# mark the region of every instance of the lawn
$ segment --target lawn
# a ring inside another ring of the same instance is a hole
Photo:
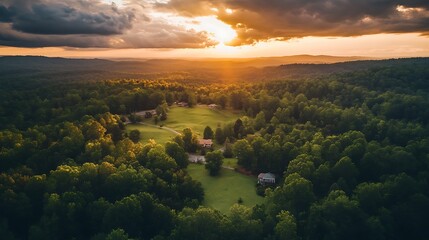
[[[185,128],[189,127],[190,128],[199,135],[202,136],[205,127],[210,126],[214,132],[218,124],[224,124],[231,121],[234,121],[242,115],[240,115],[228,110],[214,110],[207,107],[208,106],[201,105],[191,108],[174,106],[169,109],[167,120],[157,123],[162,125],[173,129],[180,132]],[[153,125],[153,119],[149,119],[144,121]]]
[[[235,158],[224,158],[223,162],[223,166],[227,167],[234,168],[238,167],[237,161],[239,161]]]
[[[192,178],[202,183],[205,193],[205,199],[203,204],[206,206],[212,207],[224,213],[228,212],[230,207],[237,202],[240,197],[241,197],[245,206],[252,207],[263,202],[264,199],[256,194],[255,183],[256,185],[256,178],[249,176],[243,175],[232,170],[225,169],[221,169],[220,175],[216,177],[210,177],[203,165],[195,164],[190,164],[187,169]]]
[[[142,142],[146,142],[150,139],[155,139],[156,142],[163,145],[177,134],[175,134],[169,131],[168,130],[157,127],[148,126],[140,124],[127,124],[126,128],[128,132],[135,129],[139,130],[141,134]]]

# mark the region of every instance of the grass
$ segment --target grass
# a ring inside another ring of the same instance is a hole
[[[237,161],[239,161],[235,158],[224,158],[223,162],[223,166],[230,167],[230,168],[234,168],[238,167]]]
[[[228,110],[215,110],[211,109],[206,106],[200,105],[192,108],[180,107],[175,106],[171,107],[168,113],[168,117],[166,121],[159,122],[158,125],[161,124],[164,126],[168,127],[180,132],[184,129],[188,127],[190,128],[200,136],[202,136],[205,127],[210,126],[214,132],[218,124],[224,124],[228,122],[236,120],[240,115]],[[149,123],[153,124],[153,119],[145,120],[148,124]]]
[[[219,176],[213,177],[209,176],[203,165],[195,164],[190,164],[187,169],[192,178],[202,183],[205,193],[204,205],[214,208],[224,213],[228,213],[230,207],[237,202],[240,197],[241,197],[245,206],[252,207],[263,202],[263,197],[257,196],[255,188],[256,178],[249,176],[243,175],[232,170],[222,169]]]
[[[143,125],[141,124],[127,124],[126,128],[128,132],[136,129],[140,131],[141,133],[142,142],[146,142],[150,139],[155,139],[156,142],[163,145],[170,140],[175,136],[175,134],[167,130],[161,128]]]
[[[214,110],[204,106],[200,105],[192,108],[179,107],[175,106],[171,107],[166,121],[159,121],[157,125],[162,125],[180,132],[184,129],[188,127],[190,128],[201,137],[203,136],[203,131],[206,126],[210,126],[214,132],[218,125],[219,124],[224,124],[228,122],[233,121],[240,117],[240,115],[231,111],[225,110]],[[138,124],[130,124],[126,127],[128,132],[129,131],[136,129],[140,131],[142,136],[142,141],[146,142],[150,139],[154,139],[157,143],[164,144],[176,135],[166,129]],[[153,118],[149,119],[144,119],[144,122],[148,124],[154,124]]]

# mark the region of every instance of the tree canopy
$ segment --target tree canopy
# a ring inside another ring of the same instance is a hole
[[[322,71],[319,65],[266,68],[263,76],[277,76],[262,82],[252,81],[254,76],[230,82],[209,80],[194,73],[162,75],[152,74],[146,75],[130,74],[121,79],[104,74],[76,73],[39,73],[35,71],[9,72],[1,68],[0,89],[0,232],[3,239],[312,239],[426,239],[429,233],[427,217],[429,213],[429,81],[428,59],[411,59],[392,66],[381,63],[376,67],[358,71],[345,71],[328,75],[309,75],[284,79],[286,68]],[[224,152],[206,150],[207,168],[212,176],[219,173],[224,155],[237,157],[239,172],[256,175],[269,172],[278,176],[277,185],[260,189],[266,193],[264,204],[249,208],[239,204],[233,206],[227,214],[203,206],[204,188],[187,174],[188,154],[198,152],[198,137],[210,138],[225,146]],[[164,121],[172,104],[180,101],[187,102],[191,108],[201,104],[218,104],[226,110],[245,114],[234,121],[219,124],[214,132],[210,127],[202,133],[187,128],[163,146],[151,141],[143,143],[137,131],[126,132],[125,126],[129,121],[140,121],[135,112],[157,109],[157,121]],[[372,62],[356,62],[347,66],[366,65]]]

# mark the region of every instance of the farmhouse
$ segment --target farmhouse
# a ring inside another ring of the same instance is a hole
[[[176,104],[180,107],[188,107],[188,103],[184,102],[179,102]]]
[[[260,173],[258,176],[258,183],[263,185],[268,184],[275,184],[275,175],[271,173]]]
[[[199,139],[199,145],[204,148],[211,148],[213,144],[212,139]]]

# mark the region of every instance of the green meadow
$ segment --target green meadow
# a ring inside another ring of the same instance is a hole
[[[146,143],[149,139],[153,139],[158,143],[163,145],[164,144],[173,138],[176,134],[172,132],[162,128],[153,126],[149,126],[141,124],[127,124],[126,128],[128,132],[135,129],[139,130],[141,134],[141,141]]]
[[[192,108],[182,107],[177,107],[175,106],[171,107],[168,113],[168,117],[166,121],[159,122],[158,124],[168,127],[180,132],[185,128],[190,128],[199,135],[202,136],[205,127],[210,126],[214,132],[218,124],[224,124],[228,122],[236,120],[240,115],[235,113],[228,110],[217,110],[211,109],[206,106],[200,105]],[[153,124],[153,119],[148,119],[150,120],[145,120],[145,122]]]
[[[214,132],[218,124],[224,124],[235,120],[240,117],[240,114],[227,110],[217,110],[211,109],[206,106],[200,105],[192,108],[172,106],[168,113],[168,117],[166,121],[159,121],[157,125],[170,128],[180,132],[184,129],[189,127],[197,134],[202,137],[205,126],[210,126]],[[163,144],[176,135],[169,130],[158,127],[139,124],[129,124],[127,127],[127,131],[138,129],[141,133],[142,141],[146,142],[150,139],[154,139],[158,143]],[[153,118],[143,120],[144,123],[153,125],[154,123]]]
[[[205,194],[205,198],[203,204],[206,206],[212,207],[224,213],[228,213],[230,207],[237,202],[240,197],[243,201],[243,205],[250,207],[252,207],[263,202],[264,198],[256,194],[255,185],[257,181],[255,177],[244,175],[229,169],[221,169],[219,176],[214,177],[210,176],[204,166],[205,165],[194,164],[190,164],[187,169],[192,178],[202,183]]]

